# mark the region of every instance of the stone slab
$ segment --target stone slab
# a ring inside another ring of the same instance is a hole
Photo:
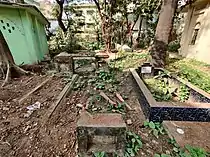
[[[120,156],[118,157],[123,157],[125,145],[126,135],[126,125],[120,114],[105,113],[101,114],[96,114],[92,115],[86,111],[83,111],[77,123],[77,131],[78,151],[79,155],[83,157],[87,156],[92,153],[95,152],[104,151],[108,153],[114,154],[115,152]]]
[[[126,127],[126,125],[120,114],[107,113],[105,114],[99,114],[91,115],[87,113],[83,113],[77,123],[77,126],[90,127],[116,127],[114,128],[119,127],[124,127],[122,128]]]

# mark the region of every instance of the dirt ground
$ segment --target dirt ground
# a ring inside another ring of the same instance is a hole
[[[209,152],[210,150],[210,134],[209,130],[210,126],[210,123],[206,122],[180,122],[176,121],[172,122],[168,121],[165,121],[164,123],[172,136],[174,137],[179,145],[183,147],[184,146],[188,144],[193,146],[196,147],[204,148],[205,150]],[[179,134],[177,131],[177,129],[182,129],[184,132],[184,134]]]
[[[43,124],[43,117],[64,87],[65,84],[62,78],[54,77],[25,100],[22,104],[18,104],[17,102],[20,98],[50,76],[44,76],[22,77],[13,81],[11,84],[1,89],[0,96],[0,157],[55,157],[76,157],[76,123],[79,116],[80,108],[76,107],[80,105],[85,106],[90,103],[90,99],[94,99],[88,110],[91,112],[107,112],[108,104],[103,98],[95,99],[94,98],[99,96],[100,91],[104,91],[114,102],[118,100],[111,89],[115,88],[108,83],[106,83],[105,90],[97,90],[89,81],[96,76],[93,73],[86,76],[81,76],[74,89],[55,110],[47,122]],[[166,135],[162,135],[158,138],[151,134],[149,129],[143,127],[143,123],[145,119],[136,95],[133,85],[133,80],[131,74],[128,72],[116,72],[118,83],[116,90],[123,96],[125,96],[126,103],[130,105],[133,110],[131,111],[126,111],[123,117],[125,121],[131,120],[131,124],[127,125],[128,129],[129,130],[141,136],[143,144],[143,148],[139,152],[138,157],[153,157],[155,153],[167,153],[171,151],[173,147],[168,142],[169,137]],[[27,112],[26,107],[38,101],[41,103],[41,107],[35,111],[30,116],[24,117]]]
[[[64,85],[60,78],[54,77],[50,80],[42,87],[34,93],[21,103],[17,103],[23,96],[43,81],[49,77],[46,76],[35,76],[31,77],[22,77],[11,82],[12,83],[1,89],[0,115],[0,156],[2,157],[19,156],[42,156],[40,152],[43,148],[36,147],[39,142],[38,137],[42,125],[41,121],[44,114],[52,103],[56,97],[61,91],[63,89]],[[27,116],[27,106],[34,104],[34,103],[38,102],[42,103],[41,104],[40,108],[33,112],[31,115]],[[37,155],[36,150],[38,150],[38,155]]]

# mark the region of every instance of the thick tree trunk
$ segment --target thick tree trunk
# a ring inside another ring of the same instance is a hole
[[[167,57],[167,46],[171,30],[172,30],[174,14],[177,6],[177,1],[179,0],[163,0],[160,13],[155,35],[154,44],[152,48],[152,54],[151,52],[152,60],[152,64],[156,67],[164,67],[166,63]]]
[[[15,66],[14,60],[7,44],[6,40],[5,40],[3,35],[0,29],[0,65],[3,72],[4,74],[4,70],[8,72],[6,72],[6,77],[4,83],[1,85],[3,86],[8,83],[11,79],[11,74],[12,76],[11,69],[12,67],[17,73],[22,74],[31,74],[31,73],[24,70],[16,65]]]

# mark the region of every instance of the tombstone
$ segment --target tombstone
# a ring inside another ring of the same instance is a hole
[[[100,152],[105,151],[108,156],[109,157],[114,157],[116,152],[119,157],[123,157],[124,155],[126,136],[126,125],[120,114],[113,114],[109,113],[97,114],[92,115],[86,111],[84,111],[79,119],[77,123],[77,135],[78,149],[78,153],[80,157],[92,157],[93,153],[96,152]]]
[[[54,57],[56,70],[60,72],[70,72],[74,73],[74,66],[73,57],[69,54],[65,52],[63,52]]]
[[[146,78],[150,78],[154,76],[154,68],[151,63],[147,62],[146,62],[142,64],[140,68],[139,66],[139,72],[140,70],[141,77]]]

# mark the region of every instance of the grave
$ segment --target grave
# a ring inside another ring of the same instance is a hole
[[[132,75],[134,79],[136,90],[138,94],[138,98],[141,105],[141,107],[146,117],[151,121],[155,121],[162,122],[163,120],[176,121],[189,121],[206,122],[210,122],[210,94],[209,94],[188,82],[188,81],[182,79],[174,75],[166,76],[165,77],[169,80],[170,84],[174,84],[176,86],[185,85],[187,89],[189,92],[189,96],[188,100],[190,100],[186,103],[182,102],[164,101],[156,101],[151,92],[147,86],[144,81],[145,77],[145,74],[140,72],[142,72],[141,68],[139,69],[130,69]],[[152,73],[148,74],[146,74],[146,77],[150,76],[150,74],[155,75],[159,72],[165,70],[163,69],[154,69],[154,73],[149,68],[144,68],[143,71],[150,72]]]
[[[98,59],[97,61],[96,57],[87,55],[71,54],[70,54],[66,52],[63,52],[54,57],[55,65],[57,71],[60,72],[68,72],[77,73],[79,71],[87,72],[91,72],[98,68]],[[86,62],[90,62],[91,64],[87,66],[85,66],[86,64]],[[80,70],[78,69],[79,67],[80,69]],[[81,64],[83,65],[80,65]]]
[[[103,151],[106,152],[109,157],[113,157],[116,153],[119,157],[123,157],[124,153],[126,133],[126,125],[120,114],[106,113],[100,114],[96,114],[92,115],[86,111],[83,111],[83,112],[77,123],[77,135],[78,149],[78,153],[80,157],[92,157],[93,153],[95,152],[99,152]]]
[[[73,72],[74,66],[73,62],[73,58],[72,55],[65,52],[63,52],[59,54],[54,57],[55,65],[57,71],[62,72],[70,71]]]

